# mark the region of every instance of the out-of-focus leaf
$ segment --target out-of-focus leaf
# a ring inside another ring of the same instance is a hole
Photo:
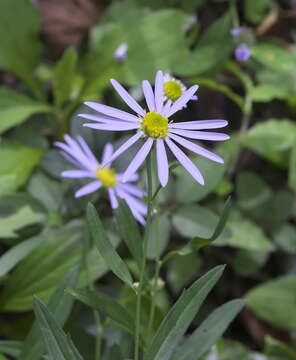
[[[268,359],[269,360],[296,360],[296,351],[292,348],[285,344],[269,336],[268,335],[265,339],[265,343],[264,352]]]
[[[50,360],[83,360],[77,349],[76,349],[69,336],[65,334],[62,328],[52,313],[51,313],[43,302],[37,298],[35,298],[34,303],[34,310],[37,320],[38,324],[43,336],[43,340]]]
[[[151,342],[144,356],[144,360],[168,360],[197,313],[202,303],[220,277],[224,269],[224,266],[217,266],[194,283],[189,289],[185,290],[162,322]]]
[[[11,186],[9,186],[9,193],[5,193],[8,195],[19,188],[19,187],[25,183],[30,174],[33,169],[38,163],[42,154],[42,150],[25,146],[18,143],[2,141],[0,145],[0,180],[4,176],[11,176]]]
[[[34,70],[38,63],[41,49],[41,44],[39,40],[39,18],[37,9],[29,0],[2,0],[0,4],[0,45],[1,49],[0,60],[0,68],[4,68],[13,72],[17,75],[37,94],[40,92],[39,85],[32,75]]]
[[[213,311],[184,343],[176,353],[171,360],[196,360],[212,347],[223,334],[229,325],[240,311],[244,305],[244,300],[232,300],[221,306]]]
[[[296,275],[287,275],[268,281],[253,288],[246,295],[247,306],[252,309],[258,316],[277,327],[287,330],[292,330],[296,329],[296,312],[295,303],[296,281]]]
[[[256,124],[249,130],[242,140],[244,145],[275,164],[282,167],[286,167],[288,163],[288,159],[287,152],[294,146],[296,137],[296,125],[292,121],[283,119],[270,119],[270,120]]]
[[[241,276],[251,276],[257,272],[266,262],[268,258],[268,253],[266,252],[255,251],[251,251],[240,249],[236,254],[233,261],[233,268],[236,273]]]
[[[123,238],[133,257],[137,262],[139,269],[141,268],[142,259],[143,255],[142,241],[138,225],[135,219],[125,201],[119,198],[119,205],[115,212],[116,218],[119,225],[121,236],[122,234]]]
[[[8,195],[14,192],[15,188],[16,176],[16,174],[11,174],[9,175],[2,175],[0,178],[0,197],[2,197],[6,195]]]
[[[44,215],[39,213],[34,213],[29,206],[25,206],[19,210],[14,214],[6,218],[0,218],[0,238],[17,238],[17,231],[26,226],[42,222],[44,219]]]
[[[1,340],[0,343],[0,350],[1,352],[13,357],[17,357],[16,358],[19,356],[22,344],[22,342],[18,341]]]
[[[288,72],[292,71],[295,67],[295,57],[287,50],[283,47],[277,44],[273,43],[258,43],[252,47],[252,51],[251,53],[252,57],[271,70]]]
[[[9,129],[24,122],[26,119],[35,114],[42,113],[46,113],[51,111],[51,106],[35,101],[28,97],[18,92],[9,89],[4,87],[0,87],[0,115],[1,119],[0,126],[0,134]]]
[[[92,291],[85,288],[83,289],[69,289],[68,292],[74,297],[85,304],[89,306],[93,309],[97,310],[103,313],[109,317],[113,320],[122,328],[132,334],[134,333],[134,327],[135,321],[128,311],[121,305],[116,301],[110,297],[97,290]]]
[[[152,219],[151,227],[150,227],[148,244],[147,253],[147,258],[151,259],[155,259],[157,256],[161,256],[161,255],[164,251],[169,241],[170,231],[170,222],[166,214],[162,214],[158,216],[158,245],[156,239],[157,223],[155,219],[156,218]]]
[[[277,246],[283,251],[284,251],[288,253],[295,254],[296,252],[296,230],[294,226],[288,223],[285,223],[274,231],[273,235],[273,239]]]
[[[253,23],[257,24],[258,23],[262,20],[269,6],[272,2],[271,0],[264,0],[252,1],[244,0],[244,12],[247,19]]]
[[[58,287],[52,295],[49,301],[48,308],[53,314],[56,318],[59,324],[63,326],[67,319],[71,311],[74,300],[70,295],[65,292],[66,288],[74,286],[75,287],[77,283],[79,270],[78,267],[75,267],[70,270],[62,280]],[[20,355],[17,360],[30,360],[33,358],[39,360],[44,352],[44,345],[42,340],[41,333],[38,326],[37,321],[35,321],[22,345]]]
[[[89,202],[87,209],[87,217],[89,226],[89,230],[93,238],[95,244],[101,255],[106,263],[114,274],[129,286],[133,287],[133,281],[127,266],[123,261],[114,248],[111,243],[105,231],[98,214],[94,206]]]
[[[55,67],[53,74],[53,89],[55,101],[56,105],[60,105],[71,98],[71,94],[73,87],[73,80],[75,73],[77,61],[77,52],[75,48],[68,48],[64,53],[62,58],[58,61]]]
[[[268,102],[274,99],[284,99],[289,95],[286,90],[281,88],[282,87],[275,87],[271,85],[266,84],[262,84],[253,88],[252,92],[249,95],[254,102]]]
[[[289,184],[290,188],[296,192],[296,145],[295,143],[292,149],[290,157],[289,174]]]
[[[44,241],[45,237],[41,236],[43,235],[39,235],[35,237],[24,241],[17,245],[13,247],[5,253],[0,258],[0,277],[5,275],[13,268],[30,253]]]

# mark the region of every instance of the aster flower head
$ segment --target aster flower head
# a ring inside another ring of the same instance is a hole
[[[126,61],[127,57],[127,55],[128,45],[125,43],[121,43],[115,51],[114,54],[114,59],[120,62],[122,62]]]
[[[109,161],[103,162],[103,167],[118,157],[135,143],[139,141],[145,141],[123,174],[122,181],[125,182],[129,180],[145,160],[155,143],[156,151],[158,177],[161,185],[165,187],[168,181],[169,169],[166,149],[166,145],[180,163],[192,176],[196,181],[203,185],[204,181],[203,176],[195,165],[179,147],[179,145],[197,154],[222,164],[224,160],[217,155],[186,139],[209,140],[219,141],[228,139],[229,135],[213,132],[205,132],[200,130],[220,128],[227,125],[227,121],[223,120],[201,120],[186,122],[171,122],[170,117],[183,108],[197,91],[198,85],[190,86],[173,104],[170,100],[164,103],[165,98],[164,91],[164,78],[162,72],[158,71],[156,75],[154,92],[150,83],[146,80],[142,81],[142,86],[148,109],[146,112],[116,80],[111,79],[111,83],[119,95],[123,100],[136,114],[136,115],[105,105],[93,102],[85,102],[86,105],[100,113],[100,115],[82,114],[78,116],[94,121],[94,123],[87,123],[83,125],[97,130],[118,131],[134,130],[135,134],[116,150],[110,158]]]
[[[173,77],[168,73],[165,73],[163,77],[164,87],[164,99],[168,101],[174,102],[180,98],[183,93],[187,90],[186,86],[179,80]],[[196,95],[193,95],[190,100],[196,100],[198,99]],[[186,107],[186,105],[183,106]]]
[[[111,166],[112,161],[109,161],[113,153],[113,146],[109,143],[105,144],[101,163],[99,163],[85,141],[81,136],[77,136],[77,141],[68,135],[64,135],[65,143],[57,142],[55,144],[61,151],[62,156],[75,166],[75,169],[63,171],[61,177],[78,179],[85,178],[93,180],[82,187],[75,193],[75,197],[78,198],[94,192],[101,188],[105,188],[109,196],[111,207],[114,209],[118,207],[118,201],[116,196],[125,200],[132,212],[134,216],[141,224],[145,224],[144,216],[147,214],[147,206],[138,198],[142,198],[145,194],[145,192],[132,183],[138,180],[138,176],[135,172],[128,182],[122,184],[122,174],[116,174],[115,170],[109,166]],[[108,165],[102,169],[102,163],[108,162]]]
[[[238,61],[242,61],[243,62],[247,61],[250,57],[251,53],[249,48],[246,44],[242,44],[238,46],[235,51],[235,56]]]

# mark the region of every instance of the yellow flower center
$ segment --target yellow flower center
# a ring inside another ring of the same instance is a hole
[[[116,174],[114,169],[106,168],[105,168],[101,170],[101,165],[99,165],[96,170],[96,174],[98,178],[102,183],[104,187],[115,187],[118,182],[118,180],[116,178]]]
[[[164,83],[164,93],[167,97],[169,99],[173,101],[176,101],[182,94],[182,90],[181,86],[177,81],[171,80]]]
[[[147,113],[144,118],[142,124],[142,129],[146,135],[155,138],[162,138],[166,137],[168,128],[168,119],[164,117],[158,113],[154,110],[155,111],[149,112]]]

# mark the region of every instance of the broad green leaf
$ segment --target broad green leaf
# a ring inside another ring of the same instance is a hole
[[[74,297],[85,304],[89,306],[93,309],[97,310],[109,317],[119,325],[123,329],[133,334],[135,321],[128,311],[125,308],[112,298],[97,290],[89,290],[85,288],[83,289],[69,289],[68,292]]]
[[[18,143],[2,141],[0,145],[0,179],[5,176],[11,176],[11,185],[9,188],[10,192],[5,194],[7,195],[16,190],[27,181],[27,179],[34,167],[38,164],[43,151],[42,150],[25,146]]]
[[[225,165],[216,163],[202,157],[196,157],[191,159],[199,169],[203,175],[205,180],[205,185],[203,186],[192,180],[188,173],[183,167],[179,167],[173,171],[177,174],[176,191],[176,198],[179,203],[192,203],[198,201],[202,199],[215,189],[224,174],[226,169]]]
[[[119,198],[119,205],[115,212],[116,218],[119,225],[120,232],[129,250],[133,257],[137,262],[139,269],[141,268],[142,259],[143,255],[142,240],[137,222],[136,221],[125,201]]]
[[[272,235],[274,241],[279,248],[279,249],[288,253],[295,254],[296,254],[296,227],[288,223],[285,223],[274,231]]]
[[[268,84],[262,84],[253,88],[250,94],[250,98],[255,102],[268,102],[274,99],[284,99],[289,95],[286,90],[280,87],[276,87]]]
[[[37,9],[29,0],[2,0],[0,3],[0,45],[1,49],[0,58],[0,67],[9,70],[13,72],[21,78],[35,93],[39,93],[39,85],[33,77],[33,71],[36,67],[39,60],[41,49],[41,44],[39,38],[39,18]]]
[[[218,340],[223,334],[229,325],[244,306],[244,300],[232,300],[221,306],[212,312],[183,344],[173,357],[172,360],[196,360],[212,347]]]
[[[2,197],[6,195],[8,195],[14,192],[15,188],[15,184],[17,180],[16,178],[16,174],[11,174],[9,175],[4,175],[0,176],[0,197]]]
[[[87,215],[89,230],[96,246],[101,255],[104,259],[105,263],[109,266],[112,272],[119,278],[129,286],[133,287],[133,281],[127,266],[123,261],[116,251],[108,238],[102,223],[96,210],[94,206],[89,202],[87,209]]]
[[[42,222],[44,219],[44,214],[36,213],[28,206],[23,207],[14,214],[8,217],[4,218],[0,218],[0,238],[14,238],[18,237],[17,231],[21,229],[26,226]]]
[[[62,58],[58,61],[55,67],[53,74],[53,89],[55,101],[56,105],[60,105],[71,98],[71,93],[73,89],[73,80],[75,73],[77,62],[77,52],[75,48],[68,48],[64,53]]]
[[[9,129],[24,122],[26,119],[35,114],[42,113],[47,113],[51,111],[51,107],[49,105],[43,104],[32,99],[18,92],[9,89],[4,87],[0,87],[0,115],[1,119],[0,126],[0,134]]]
[[[71,311],[74,300],[70,295],[65,292],[65,289],[68,287],[76,286],[78,278],[78,266],[70,270],[63,279],[55,291],[52,295],[49,301],[48,308],[53,314],[56,318],[59,324],[62,326],[64,325]],[[44,345],[42,340],[41,333],[38,326],[37,321],[35,321],[22,345],[20,354],[17,360],[30,360],[33,358],[39,360],[44,352]]]
[[[296,360],[296,352],[295,350],[284,343],[269,336],[268,335],[265,339],[265,343],[264,352],[268,359],[269,360]]]
[[[43,340],[50,360],[83,360],[77,349],[76,349],[69,336],[65,334],[62,328],[52,313],[51,313],[43,302],[37,298],[35,298],[34,305],[34,310],[37,320],[38,324],[43,336]]]
[[[16,358],[19,356],[22,344],[23,343],[19,341],[1,340],[0,341],[0,350],[1,352],[13,357],[17,357]]]
[[[268,255],[270,255],[266,252],[256,251],[251,251],[240,249],[239,249],[235,256],[233,260],[233,268],[236,273],[241,276],[251,276],[257,273],[260,268],[265,264],[268,259]]]
[[[247,19],[253,23],[257,24],[258,23],[262,20],[266,13],[269,7],[272,3],[272,1],[270,0],[260,0],[254,1],[244,0],[244,13]]]
[[[144,360],[168,360],[192,321],[199,309],[202,303],[222,274],[224,267],[222,266],[218,266],[210,271],[193,284],[189,289],[185,290],[162,322],[144,356]]]
[[[296,275],[287,275],[268,281],[253,288],[246,295],[246,300],[248,307],[252,309],[259,317],[277,327],[287,330],[296,330],[296,310],[295,303],[296,281]]]
[[[288,72],[292,71],[295,67],[295,56],[283,47],[277,44],[273,43],[256,43],[252,48],[251,56],[263,65],[270,69],[270,70]]]
[[[287,152],[294,146],[296,137],[296,125],[292,121],[284,119],[270,119],[270,120],[256,124],[249,130],[242,140],[243,145],[244,145],[263,157],[281,167],[286,167],[288,163],[288,159]]]
[[[290,157],[289,172],[289,184],[290,188],[296,192],[296,145],[295,143],[292,149]]]
[[[210,351],[207,356],[202,357],[202,360],[209,360],[218,358],[220,360],[238,360],[236,359],[245,360],[268,360],[260,354],[251,352],[243,345],[238,342],[224,339],[220,339],[214,347]]]
[[[168,216],[165,214],[158,214],[158,221],[156,221],[155,216],[152,220],[151,227],[150,227],[148,244],[147,251],[147,259],[154,259],[162,254],[165,250],[168,244],[170,235],[170,222]],[[157,244],[156,230],[158,234],[158,242]]]
[[[45,240],[45,236],[39,235],[37,236],[32,238],[24,241],[17,245],[13,247],[6,252],[0,258],[0,277],[5,275],[37,247]]]
[[[8,358],[2,354],[0,354],[0,360],[8,360]]]

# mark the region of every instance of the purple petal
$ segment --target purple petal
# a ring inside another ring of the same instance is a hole
[[[161,115],[165,117],[166,119],[167,117],[167,113],[169,112],[172,102],[170,99],[168,99],[165,104],[162,111]]]
[[[136,155],[129,165],[124,174],[122,180],[122,182],[126,182],[128,181],[130,176],[133,175],[145,160],[147,156],[150,151],[154,141],[152,138],[148,138],[148,139],[141,148]]]
[[[68,153],[78,160],[81,164],[83,166],[87,168],[91,171],[93,171],[94,167],[96,167],[96,163],[95,163],[90,159],[86,156],[75,140],[72,139],[69,135],[65,135],[64,138],[71,150],[69,151],[68,149]]]
[[[118,187],[117,186],[116,191],[118,195],[119,196],[125,200],[131,211],[136,220],[140,222],[143,225],[145,225],[145,220],[141,214],[140,213],[137,207],[138,204],[135,204],[133,200],[134,198],[128,195]],[[146,210],[146,215],[147,213],[147,208]]]
[[[92,173],[88,171],[80,170],[65,170],[67,171],[63,171],[61,174],[62,177],[71,178],[96,178],[96,176]]]
[[[169,147],[177,159],[181,164],[191,175],[196,181],[202,185],[204,185],[204,180],[202,175],[195,165],[194,164],[169,138],[166,138],[166,142]]]
[[[77,139],[85,153],[93,162],[95,164],[98,166],[98,162],[96,158],[91,150],[85,141],[81,136],[77,136]]]
[[[113,153],[113,147],[111,143],[107,143],[104,148],[101,162],[104,163],[106,163],[111,157]]]
[[[199,86],[197,85],[195,85],[191,87],[182,94],[181,97],[176,100],[171,107],[167,114],[167,117],[169,117],[173,115],[175,113],[183,108],[191,98],[197,90]]]
[[[96,191],[97,190],[102,186],[102,183],[99,181],[94,181],[86,185],[81,188],[75,193],[75,197],[78,198],[86,195]]]
[[[153,90],[151,86],[151,85],[148,80],[144,80],[142,83],[143,92],[145,97],[146,102],[149,110],[151,113],[154,109],[155,111],[155,103]]]
[[[63,151],[60,152],[63,157],[68,161],[72,163],[74,165],[79,168],[81,168],[81,166],[79,162],[72,158],[72,156],[71,156],[65,152]]]
[[[134,115],[130,114],[126,112],[109,106],[93,102],[85,102],[85,106],[86,105],[95,110],[105,115],[116,118],[121,120],[125,120],[134,122],[138,122],[139,118]]]
[[[227,134],[212,132],[195,131],[176,129],[170,129],[170,133],[174,133],[179,135],[182,136],[193,139],[204,140],[221,141],[229,139],[229,137]]]
[[[193,130],[212,129],[221,128],[227,126],[228,122],[225,120],[199,120],[195,121],[183,122],[173,123],[168,126],[171,128],[184,129]]]
[[[122,183],[117,186],[119,186],[125,191],[134,196],[141,197],[139,198],[143,197],[146,193],[147,192],[143,190],[138,188],[137,186],[127,183]]]
[[[138,132],[138,133],[134,135],[130,138],[116,150],[108,161],[103,163],[102,168],[104,167],[113,161],[118,157],[130,147],[136,142],[138,141],[143,134],[143,132]]]
[[[161,185],[164,187],[167,185],[168,179],[169,170],[168,167],[168,161],[166,152],[164,144],[164,141],[161,139],[157,139],[156,144],[156,155],[157,159],[158,177]]]
[[[108,192],[110,201],[112,209],[116,209],[118,206],[118,201],[115,195],[115,193],[114,189],[110,188],[109,187]]]
[[[116,190],[119,196],[124,199],[132,205],[133,209],[137,210],[140,213],[144,215],[148,214],[147,213],[147,206],[141,201],[124,191],[121,187],[117,187]]]
[[[103,124],[85,123],[87,124],[83,124],[83,126],[88,127],[93,129],[109,131],[125,131],[130,130],[137,129],[141,126],[138,124],[132,123],[128,124],[124,123],[112,124]]]
[[[216,162],[220,163],[224,163],[224,160],[219,156],[205,149],[198,145],[191,142],[176,135],[170,134],[168,136],[177,142],[184,147],[197,154]]]
[[[143,109],[133,98],[115,79],[111,79],[110,81],[113,86],[119,95],[128,106],[138,114],[142,116],[145,116],[145,112]]]
[[[162,71],[158,70],[156,75],[155,82],[155,102],[156,112],[161,113],[163,105],[164,97],[164,84]]]
[[[114,118],[109,116],[98,115],[88,114],[78,114],[79,117],[90,120],[102,123],[113,124],[114,122],[119,123],[121,122],[126,124],[127,123],[134,123],[134,121],[129,121],[121,119]]]

